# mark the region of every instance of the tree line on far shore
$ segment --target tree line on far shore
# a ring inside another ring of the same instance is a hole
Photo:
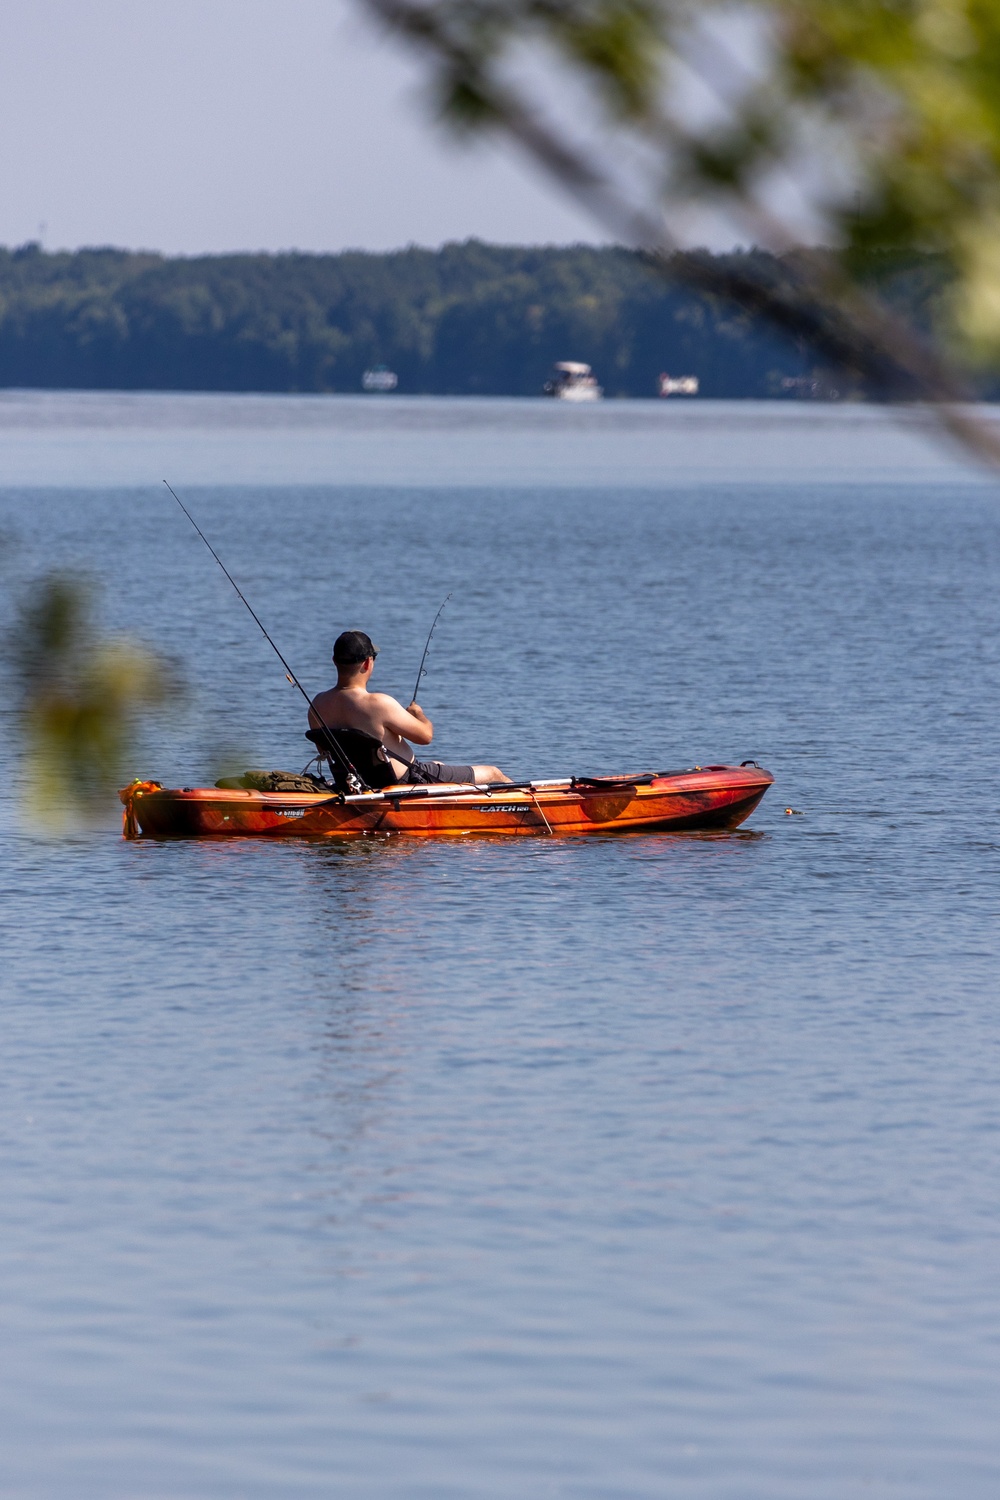
[[[240,254],[180,258],[106,248],[48,253],[35,244],[0,251],[0,387],[288,392],[357,392],[365,370],[384,363],[398,375],[401,394],[537,396],[554,361],[572,359],[590,363],[609,397],[655,397],[659,373],[697,376],[705,398],[865,397],[864,384],[849,371],[823,368],[807,346],[777,332],[766,322],[651,270],[640,255],[614,246],[516,247],[469,241],[432,250],[414,247],[388,253]],[[943,272],[931,257],[912,257],[907,264],[875,260],[870,273],[882,291],[920,327],[932,327],[935,304],[947,293]],[[713,258],[727,262],[753,257],[762,276],[788,278],[790,261],[751,249]],[[986,396],[1000,391],[997,378],[980,374],[977,389]]]

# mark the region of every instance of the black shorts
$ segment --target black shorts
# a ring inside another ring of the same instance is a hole
[[[409,784],[447,783],[451,782],[464,783],[471,783],[475,781],[474,768],[470,765],[452,765],[434,761],[424,761],[414,760],[409,765],[404,781]]]

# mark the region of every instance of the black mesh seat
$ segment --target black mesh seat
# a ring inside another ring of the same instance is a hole
[[[375,737],[357,729],[344,729],[330,730],[323,728],[306,730],[306,737],[315,744],[321,757],[328,762],[334,783],[340,792],[356,790],[348,785],[348,769],[344,762],[348,761],[361,780],[370,789],[377,790],[398,782],[398,777],[381,742]]]

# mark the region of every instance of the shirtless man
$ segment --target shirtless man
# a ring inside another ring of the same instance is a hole
[[[336,687],[317,695],[309,713],[310,728],[349,729],[360,730],[381,740],[400,783],[470,782],[505,782],[511,779],[493,765],[450,765],[435,761],[420,761],[415,758],[413,745],[429,745],[433,737],[433,724],[414,700],[406,710],[390,695],[370,691],[368,686],[378,649],[364,632],[350,629],[339,636],[334,644],[333,661],[339,671]]]

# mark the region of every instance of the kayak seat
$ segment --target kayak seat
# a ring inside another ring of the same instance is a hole
[[[336,788],[342,793],[355,790],[348,785],[348,769],[344,762],[348,762],[367,789],[378,790],[398,782],[398,777],[379,739],[363,731],[352,729],[331,730],[321,728],[306,730],[306,736],[317,748],[319,754],[327,763]]]

